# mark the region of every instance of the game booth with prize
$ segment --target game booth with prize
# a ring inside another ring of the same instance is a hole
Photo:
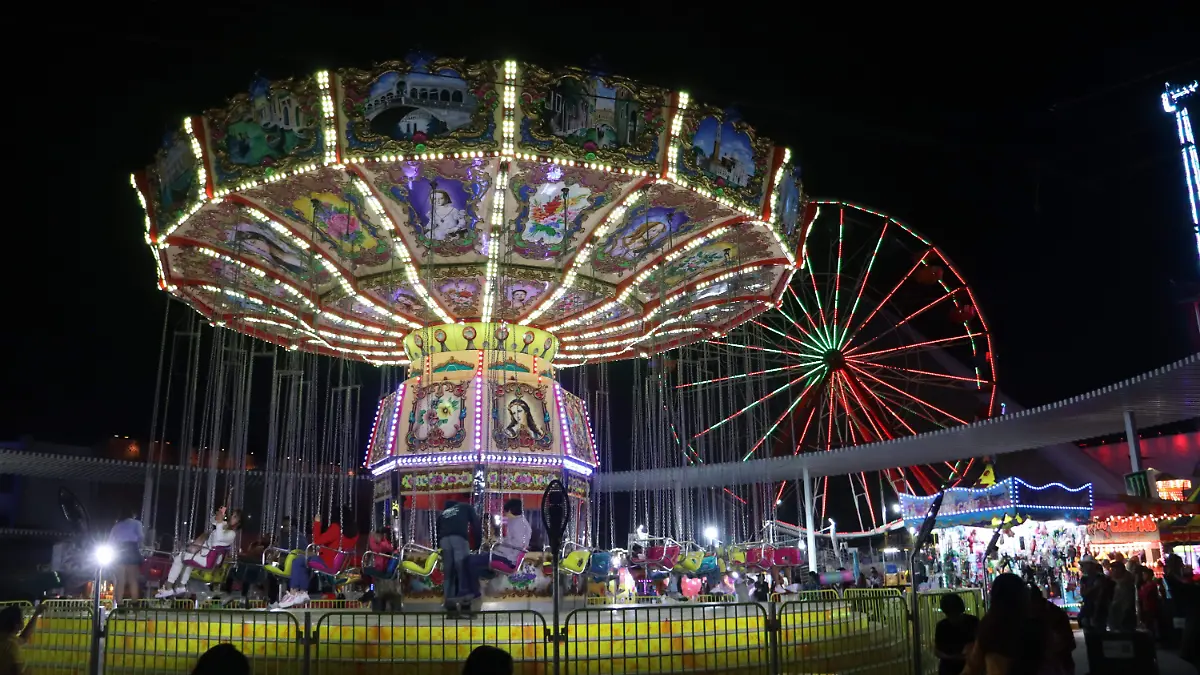
[[[935,521],[933,554],[927,557],[925,576],[930,588],[986,587],[996,575],[1006,572],[1018,574],[1038,584],[1051,600],[1072,612],[1077,611],[1080,602],[1078,561],[1086,550],[1087,525],[1093,508],[1093,492],[1091,483],[1072,488],[1058,482],[1035,487],[1020,478],[1012,477],[981,488],[952,488],[945,491],[945,498]],[[915,530],[920,528],[935,497],[901,494],[901,510],[907,526]]]

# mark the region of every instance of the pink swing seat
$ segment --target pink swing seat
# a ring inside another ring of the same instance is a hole
[[[193,559],[188,559],[184,560],[184,564],[189,567],[207,570],[212,570],[218,568],[223,562],[230,550],[229,546],[218,546],[210,549],[205,557],[199,560]]]
[[[312,556],[307,559],[308,568],[314,572],[325,574],[329,576],[335,576],[341,572],[345,565],[347,554],[343,551],[339,550],[335,555],[332,562],[332,568],[326,564],[324,560],[318,556]]]
[[[506,560],[496,557],[495,552],[495,548],[499,541],[489,549],[489,569],[507,575],[515,573],[521,568],[526,552],[525,550],[518,551],[517,559],[510,566]]]

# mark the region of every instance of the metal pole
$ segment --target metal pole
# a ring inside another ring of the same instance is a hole
[[[809,570],[815,572],[817,568],[817,560],[816,527],[814,521],[814,514],[815,508],[811,482],[807,465],[804,464],[802,478],[803,482],[805,513],[805,526],[807,530],[807,541]]]
[[[1140,452],[1140,442],[1138,437],[1136,420],[1133,412],[1129,411],[1124,411],[1124,421],[1127,440],[1129,447],[1129,453],[1131,465],[1131,472],[1139,472],[1143,470],[1141,453]]]
[[[556,547],[552,552],[552,565],[553,575],[552,579],[553,597],[553,629],[552,633],[553,645],[553,675],[560,675],[560,606],[561,600],[560,587],[559,552]]]
[[[102,638],[102,613],[103,609],[101,605],[102,566],[97,565],[93,591],[93,600],[92,633],[89,667],[89,675],[100,675],[100,642]]]
[[[921,661],[922,657],[922,651],[920,621],[920,608],[916,572],[918,557],[922,548],[929,542],[936,519],[944,500],[946,486],[943,487],[931,504],[925,519],[914,540],[912,554],[910,558],[910,607],[912,627],[913,661],[913,674],[922,675]]]

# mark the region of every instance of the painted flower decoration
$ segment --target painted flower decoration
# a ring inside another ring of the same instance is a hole
[[[441,402],[437,407],[436,415],[440,422],[445,423],[450,421],[457,407],[457,402],[448,402]]]
[[[336,212],[326,216],[325,220],[329,235],[335,238],[343,240],[355,240],[361,230],[360,225],[357,219],[347,213]]]

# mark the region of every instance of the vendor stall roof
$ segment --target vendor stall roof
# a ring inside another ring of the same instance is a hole
[[[1038,486],[1032,485],[1018,478],[1009,478],[985,488],[953,488],[945,491],[945,497],[935,522],[935,527],[946,527],[964,525],[985,526],[1028,519],[1041,521],[1062,520],[1083,523],[1090,518],[1093,505],[1092,483],[1070,487],[1059,482]],[[926,519],[929,507],[937,496],[919,497],[902,493],[900,498],[902,516],[912,527]]]

